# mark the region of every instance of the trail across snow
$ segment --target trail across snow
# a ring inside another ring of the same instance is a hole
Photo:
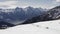
[[[34,23],[32,24],[20,25],[13,27],[3,30],[0,30],[0,34],[60,34],[60,20],[56,20],[52,21],[40,22]]]

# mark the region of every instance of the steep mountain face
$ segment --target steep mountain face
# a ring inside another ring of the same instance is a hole
[[[45,10],[44,12],[42,8],[34,8],[29,6],[28,8],[27,6],[26,12],[26,16],[29,16],[26,18],[31,19],[33,17],[34,17],[44,14]]]
[[[50,19],[54,20],[55,19],[59,19],[60,17],[60,6],[58,6],[56,7],[51,9],[47,12],[46,19]]]
[[[48,19],[44,19],[47,17],[44,16],[48,15],[46,13],[35,17],[30,18],[32,19],[28,19],[23,23],[21,24],[26,24],[38,22],[42,21],[46,21]]]
[[[36,16],[38,17],[34,17],[32,18],[27,20],[23,23],[21,24],[26,24],[38,22],[42,20],[41,18],[43,17],[40,16]]]
[[[24,20],[31,19],[33,17],[39,16],[40,15],[45,14],[45,10],[44,12],[42,8],[38,8],[28,7],[24,9],[22,8],[17,7],[14,9],[0,9],[0,20],[4,21],[15,24],[13,22],[17,21],[15,22],[19,21],[21,22],[22,21],[26,21]],[[19,24],[18,22],[17,24]]]

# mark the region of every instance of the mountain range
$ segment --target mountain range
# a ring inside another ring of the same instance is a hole
[[[21,23],[21,21],[26,21],[28,19],[32,19],[30,18],[35,17],[46,13],[47,12],[43,9],[41,8],[35,8],[28,6],[30,7],[22,8],[17,7],[14,9],[0,9],[0,20],[3,21],[10,23],[15,24],[15,22],[19,22]],[[20,23],[16,23],[18,24]]]
[[[10,23],[15,25],[22,24],[33,23],[41,21],[46,21],[59,19],[60,17],[60,6],[57,6],[51,9],[47,9],[49,10],[41,8],[36,8],[29,6],[30,7],[22,8],[17,7],[14,9],[4,9],[0,8],[0,21],[2,21]]]
[[[60,6],[57,6],[53,8],[48,10],[49,11],[43,12],[43,14],[32,18],[27,20],[23,23],[21,24],[26,24],[38,22],[45,21],[55,20],[60,19]]]

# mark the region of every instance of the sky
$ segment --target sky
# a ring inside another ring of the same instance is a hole
[[[43,8],[47,8],[47,9],[55,7],[60,5],[60,0],[0,0],[0,8],[11,8],[20,7],[24,8],[28,6],[37,7],[35,8],[39,7]]]

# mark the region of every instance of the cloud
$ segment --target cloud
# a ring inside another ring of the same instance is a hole
[[[0,0],[0,2],[9,1],[18,1],[16,0]]]
[[[33,0],[34,1],[30,0],[30,1],[26,0],[23,1],[23,0],[19,0],[17,1],[17,0],[2,0],[0,1],[0,8],[14,8],[18,6],[18,7],[22,7],[24,8],[28,6],[32,6],[32,7],[53,8],[54,6],[59,5],[60,0],[50,0],[49,2],[48,1],[42,1],[42,0],[39,0],[39,1]],[[31,2],[30,2],[31,1]],[[40,2],[39,1],[40,1]],[[42,1],[42,2],[41,2]]]
[[[13,8],[17,6],[18,2],[16,1],[3,1],[5,2],[0,2],[0,7],[5,8],[9,8],[7,7]]]
[[[60,0],[56,0],[56,2],[60,2]]]

